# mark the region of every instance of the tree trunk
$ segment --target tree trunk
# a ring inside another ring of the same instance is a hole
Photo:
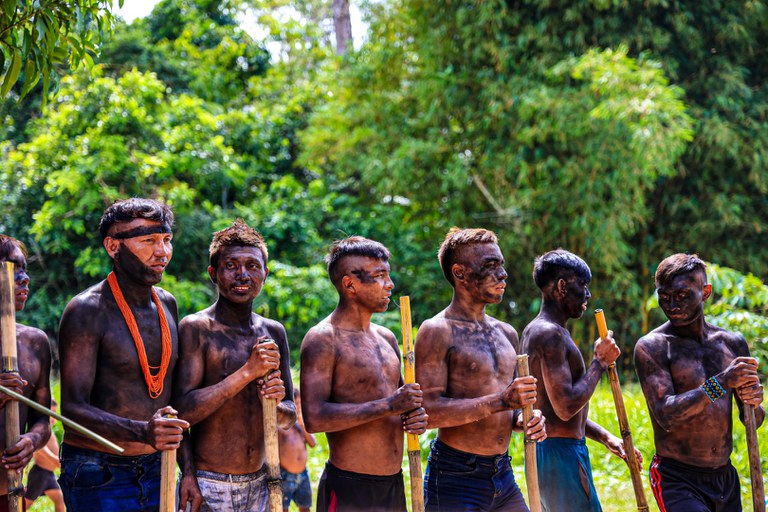
[[[333,0],[332,5],[335,32],[336,36],[336,51],[338,55],[344,54],[352,39],[352,32],[349,5],[349,0]]]

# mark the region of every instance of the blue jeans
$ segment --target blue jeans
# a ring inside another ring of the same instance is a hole
[[[302,473],[297,474],[291,473],[281,467],[282,488],[283,494],[283,508],[288,509],[292,500],[300,508],[310,508],[312,504],[312,491],[307,468],[305,468]]]
[[[141,456],[122,456],[84,449],[61,444],[61,472],[59,480],[67,509],[79,512],[119,511],[124,512],[155,512],[159,510],[160,492],[160,452]]]
[[[424,488],[425,492],[425,510],[430,512],[487,511],[504,511],[529,512],[521,492],[515,481],[511,467],[510,458],[506,453],[495,456],[483,456],[455,450],[438,439],[433,442],[427,465]]]

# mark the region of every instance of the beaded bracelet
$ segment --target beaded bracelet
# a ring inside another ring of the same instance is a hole
[[[711,376],[700,386],[705,392],[711,402],[715,402],[719,398],[726,394],[725,390],[715,377],[716,376]]]

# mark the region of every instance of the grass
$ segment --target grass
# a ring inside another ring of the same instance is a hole
[[[588,440],[595,485],[605,512],[633,511],[636,507],[633,490],[628,469],[625,463],[612,455],[601,445]],[[623,384],[623,395],[634,443],[642,453],[644,459],[642,476],[650,512],[659,512],[649,486],[647,469],[654,452],[652,428],[641,390],[637,384]],[[749,467],[744,428],[740,421],[734,417],[734,449],[731,459],[741,478],[742,501],[745,512],[753,512],[751,494]],[[619,436],[618,424],[609,385],[605,378],[596,391],[590,405],[590,418],[614,433]],[[329,454],[324,434],[319,434],[317,447],[310,449],[308,466],[313,488],[313,511],[318,480]],[[515,433],[510,446],[513,470],[518,483],[525,494],[525,486],[522,436]],[[768,435],[763,427],[758,430],[763,476],[768,472]],[[38,500],[30,510],[36,512],[53,512],[53,507],[50,501],[43,497]],[[422,437],[422,455],[425,460],[434,431],[430,431]],[[402,466],[406,478],[405,487],[410,507],[410,488],[407,455]],[[291,510],[299,510],[292,504]]]

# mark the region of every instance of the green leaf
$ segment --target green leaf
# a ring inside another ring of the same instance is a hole
[[[36,85],[40,78],[40,74],[37,68],[36,60],[30,56],[29,56],[26,61],[24,73],[24,85],[21,91],[20,95],[22,98]]]
[[[0,99],[4,99],[7,95],[11,88],[17,82],[21,67],[21,55],[18,50],[14,50],[12,60],[8,71],[3,82],[2,87],[0,90]]]

